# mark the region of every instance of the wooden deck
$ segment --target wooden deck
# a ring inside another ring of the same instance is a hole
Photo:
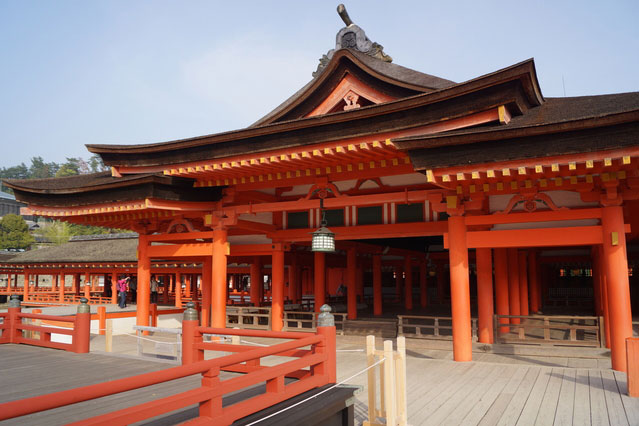
[[[536,357],[519,358],[476,356],[479,361],[457,363],[434,356],[434,352],[411,347],[409,342],[407,369],[409,425],[639,425],[639,400],[626,397],[626,374],[598,368],[567,368],[571,363]],[[76,354],[21,345],[0,345],[0,383],[0,402],[66,389],[165,368],[172,364],[133,357],[96,354]],[[199,383],[196,376],[112,397],[105,398],[5,422],[2,424],[56,425],[171,394]],[[344,380],[365,368],[365,356],[359,341],[352,339],[338,340],[338,381]],[[193,408],[146,424],[174,424],[183,421],[197,411]],[[366,391],[357,396],[355,404],[356,424],[360,424],[367,416]],[[366,386],[366,374],[350,379],[349,384]]]

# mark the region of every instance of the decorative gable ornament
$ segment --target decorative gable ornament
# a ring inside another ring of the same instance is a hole
[[[336,44],[335,49],[330,50],[320,58],[318,68],[312,74],[313,78],[317,76],[326,68],[335,51],[346,48],[358,51],[385,62],[392,62],[392,58],[383,52],[383,46],[375,42],[371,42],[366,35],[363,29],[353,23],[348,14],[343,4],[340,4],[337,8],[338,13],[347,26],[343,28],[336,34]]]

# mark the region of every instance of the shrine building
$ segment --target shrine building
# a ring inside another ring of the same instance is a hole
[[[50,179],[4,181],[32,214],[73,223],[129,230],[138,233],[137,262],[120,265],[134,268],[138,283],[137,324],[148,325],[150,292],[148,283],[157,265],[165,265],[174,284],[171,297],[199,301],[202,324],[225,328],[230,283],[249,282],[246,304],[271,306],[271,329],[281,331],[286,304],[312,300],[316,312],[330,297],[343,291],[349,320],[355,320],[369,302],[373,318],[382,316],[391,304],[409,314],[450,299],[454,360],[472,360],[471,310],[478,312],[478,341],[491,344],[505,326],[537,313],[549,302],[551,274],[543,273],[542,263],[563,264],[562,274],[583,271],[591,314],[603,317],[614,370],[626,370],[625,339],[632,336],[630,273],[639,231],[639,92],[596,96],[544,98],[532,59],[459,83],[399,66],[343,12],[344,27],[337,34],[335,47],[322,57],[311,81],[276,108],[247,128],[174,141],[137,145],[86,145],[89,151],[100,156],[111,172]],[[199,273],[200,286],[184,294],[180,273]],[[29,300],[29,275],[36,273],[31,265],[22,263],[24,298]],[[494,314],[500,316],[501,327],[493,327]],[[65,274],[63,262],[53,274]]]

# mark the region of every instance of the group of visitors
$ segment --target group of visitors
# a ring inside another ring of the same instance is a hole
[[[118,304],[120,308],[125,308],[127,305],[127,297],[130,292],[130,300],[133,305],[137,302],[137,279],[127,276],[117,281],[116,287],[118,294]],[[159,284],[155,276],[152,276],[150,283],[150,288],[151,292],[150,303],[158,303],[158,290]]]

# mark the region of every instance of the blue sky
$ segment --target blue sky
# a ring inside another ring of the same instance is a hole
[[[0,0],[0,167],[12,166],[38,155],[49,161],[63,162],[65,157],[88,156],[84,143],[129,144],[158,142],[236,129],[251,124],[309,81],[321,55],[335,46],[335,35],[343,25],[335,10],[338,3],[325,1],[115,1],[46,1]],[[352,20],[365,30],[370,39],[381,44],[397,64],[456,81],[465,81],[534,56],[543,93],[547,98],[565,95],[570,96],[639,91],[639,1],[443,1],[344,1]]]

